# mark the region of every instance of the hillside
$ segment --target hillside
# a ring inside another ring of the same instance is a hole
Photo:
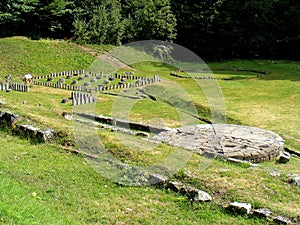
[[[188,162],[172,179],[181,181],[205,191],[212,195],[213,203],[193,204],[182,195],[160,187],[135,187],[119,185],[98,173],[80,152],[74,137],[74,124],[62,116],[63,112],[71,114],[75,109],[70,102],[62,103],[63,99],[71,98],[71,91],[52,87],[31,85],[29,92],[10,92],[0,91],[0,100],[6,104],[0,104],[0,111],[10,111],[21,116],[35,126],[54,129],[59,135],[57,142],[36,144],[16,136],[6,129],[0,131],[0,194],[0,224],[141,224],[269,224],[266,219],[238,215],[225,211],[221,206],[233,201],[250,202],[254,208],[268,207],[276,214],[295,218],[300,214],[299,203],[299,187],[287,183],[287,174],[300,174],[300,158],[293,156],[288,164],[278,164],[273,161],[261,163],[256,167],[209,159],[193,154]],[[300,152],[300,116],[300,85],[299,62],[290,61],[256,60],[235,60],[231,61],[209,63],[222,90],[226,107],[227,122],[253,126],[277,132],[286,140],[286,147],[296,152]],[[112,46],[80,46],[69,42],[46,40],[34,41],[21,37],[0,39],[0,81],[5,81],[6,74],[11,74],[14,82],[20,82],[24,73],[30,73],[36,76],[44,76],[54,72],[88,69],[101,53],[107,51]],[[175,97],[174,90],[164,99],[162,90],[168,90],[172,82],[180,85],[198,111],[197,117],[207,120],[211,119],[209,104],[204,93],[199,90],[199,85],[204,85],[206,81],[201,79],[198,83],[191,79],[169,76],[174,67],[156,62],[143,62],[131,65],[135,76],[148,77],[158,74],[163,82],[153,85],[153,89],[144,88],[145,93],[152,94],[156,101],[148,97],[137,100],[129,110],[128,116],[130,120],[174,127],[180,126],[182,122],[177,108],[172,105],[174,99],[185,105],[189,99]],[[163,144],[154,147],[143,143],[139,137],[113,132],[109,129],[101,129],[96,131],[109,152],[115,157],[126,163],[141,166],[149,166],[161,161],[177,149]],[[117,89],[99,93],[93,113],[109,116],[119,113],[118,103],[130,103],[115,96],[121,93],[127,96],[135,95],[138,89],[128,90],[124,93]],[[250,70],[268,71],[264,74],[254,73]],[[280,172],[280,176],[272,177],[270,172]],[[118,73],[129,72],[121,69]],[[200,74],[189,73],[196,77]],[[57,79],[50,82],[56,83]]]

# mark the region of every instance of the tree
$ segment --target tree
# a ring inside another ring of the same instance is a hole
[[[123,32],[123,22],[121,18],[121,6],[119,0],[107,0],[102,2],[98,5],[92,4],[85,6],[85,9],[81,11],[75,20],[73,24],[75,28],[75,35],[78,40],[82,42],[92,43],[97,44],[112,44],[117,45],[121,44],[121,40]]]
[[[143,1],[131,0],[125,0],[122,2],[123,10],[123,17],[125,20],[125,32],[123,40],[128,42],[136,40],[146,40],[153,39],[166,41],[170,41],[175,39],[176,35],[176,18],[171,10],[170,1],[168,0],[152,0],[148,1],[144,0]]]
[[[0,34],[2,37],[5,36],[20,34],[24,34],[24,25],[26,25],[28,21],[26,20],[28,19],[27,15],[31,13],[33,13],[36,8],[37,4],[37,1],[33,0],[5,0],[0,2],[0,22],[1,30]]]
[[[172,8],[175,13],[177,21],[177,43],[182,45],[198,53],[200,57],[205,56],[211,56],[212,51],[215,43],[213,43],[214,36],[214,32],[213,28],[217,17],[219,13],[224,0],[208,0],[204,1],[190,0],[172,0]]]

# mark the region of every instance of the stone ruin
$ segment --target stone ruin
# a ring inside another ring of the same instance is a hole
[[[153,137],[154,140],[166,143],[172,146],[181,147],[198,153],[202,155],[225,158],[232,158],[240,160],[244,160],[256,163],[259,162],[267,161],[276,159],[284,150],[284,140],[277,134],[273,132],[253,127],[225,124],[207,124],[203,125],[199,125],[187,126],[170,130],[159,134]]]
[[[16,123],[22,118],[20,116],[10,112],[4,112],[0,111],[0,128],[2,128],[12,130],[13,133],[18,135],[24,138],[34,140],[41,143],[49,141],[53,137],[54,133],[53,130],[49,129],[44,129],[42,130],[33,126],[29,124],[20,124]]]

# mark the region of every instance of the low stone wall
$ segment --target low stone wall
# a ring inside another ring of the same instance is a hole
[[[171,128],[159,126],[142,123],[135,122],[131,121],[114,118],[100,115],[97,116],[92,114],[80,113],[74,113],[78,116],[95,121],[101,123],[110,125],[127,129],[137,130],[146,132],[150,132],[156,134],[163,132],[169,131],[170,129]]]
[[[53,137],[53,131],[49,129],[41,130],[38,128],[34,127],[31,125],[23,125],[17,124],[17,122],[21,117],[13,113],[9,112],[1,112],[0,110],[0,128],[4,129],[8,129],[12,131],[15,134],[27,139],[33,140],[39,143],[43,143],[48,141],[49,140]]]

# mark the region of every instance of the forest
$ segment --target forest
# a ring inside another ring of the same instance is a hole
[[[300,2],[296,0],[204,0],[200,1],[194,0],[87,0],[83,1],[75,0],[1,0],[0,5],[0,37],[19,36],[26,36],[33,39],[46,38],[74,40],[81,44],[103,44],[120,45],[135,41],[152,39],[166,41],[170,41],[183,46],[195,52],[204,59],[257,58],[275,58],[299,60],[300,56],[300,29]]]

